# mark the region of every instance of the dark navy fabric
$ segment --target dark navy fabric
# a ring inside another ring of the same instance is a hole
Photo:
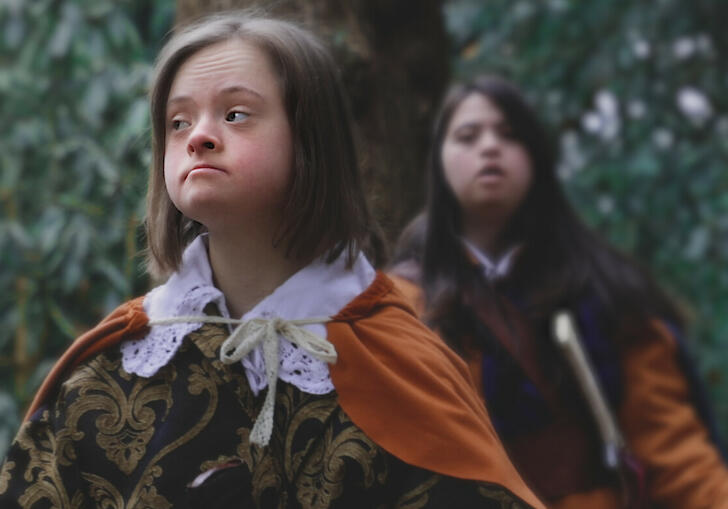
[[[478,335],[489,337],[480,343],[484,346],[482,362],[482,380],[485,399],[496,430],[503,437],[514,436],[541,428],[552,422],[554,415],[540,390],[527,376],[512,356],[500,344],[483,324],[479,323]],[[585,300],[575,311],[576,319],[580,330],[582,342],[596,372],[608,401],[615,409],[619,404],[622,392],[621,373],[617,348],[604,334],[598,323],[595,304]],[[545,350],[551,350],[550,355],[555,358],[558,356],[551,337],[536,338]],[[509,295],[509,301],[522,311],[526,306],[521,299]],[[574,382],[572,377],[561,377],[570,383]],[[535,332],[548,335],[550,330]],[[574,386],[569,391],[578,393]]]

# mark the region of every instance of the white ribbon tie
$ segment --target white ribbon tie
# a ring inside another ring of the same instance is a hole
[[[317,318],[294,320],[286,320],[278,317],[270,319],[257,318],[246,321],[214,316],[184,316],[150,321],[149,325],[166,325],[174,323],[212,323],[238,325],[223,343],[220,352],[220,360],[227,365],[240,361],[253,350],[262,344],[268,390],[263,405],[250,434],[250,442],[262,446],[268,445],[272,433],[276,390],[279,365],[279,340],[281,336],[304,350],[319,360],[332,364],[338,359],[334,344],[302,327],[304,325],[329,322],[330,318]]]

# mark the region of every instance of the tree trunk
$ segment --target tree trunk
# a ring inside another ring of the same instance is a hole
[[[449,78],[449,47],[443,21],[441,0],[406,1],[402,0],[283,0],[263,6],[268,12],[301,21],[316,31],[329,42],[340,65],[354,115],[364,181],[374,213],[381,223],[390,242],[395,239],[401,228],[422,206],[424,195],[424,167],[428,150],[433,114]],[[260,5],[252,0],[177,0],[177,25],[184,24],[203,15],[222,10]]]

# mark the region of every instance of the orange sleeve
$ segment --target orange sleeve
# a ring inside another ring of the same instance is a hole
[[[649,329],[650,337],[625,349],[622,360],[626,391],[618,416],[628,445],[645,466],[650,499],[666,508],[728,508],[728,468],[711,442],[708,432],[693,406],[687,381],[679,365],[676,341],[664,324],[654,321]]]

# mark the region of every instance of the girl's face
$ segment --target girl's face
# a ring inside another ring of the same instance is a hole
[[[211,231],[224,228],[256,228],[274,232],[280,221],[280,213],[286,197],[292,172],[293,158],[292,133],[283,102],[280,86],[265,54],[254,45],[238,40],[228,40],[200,50],[182,64],[172,83],[166,107],[166,134],[164,172],[167,190],[173,203],[186,216],[205,225]]]
[[[526,148],[513,137],[508,121],[494,102],[482,94],[474,92],[465,98],[454,111],[446,132],[441,151],[441,158],[444,176],[460,205],[465,222],[479,223],[491,217],[500,221],[509,219],[520,205],[527,193],[532,179],[532,164]]]

